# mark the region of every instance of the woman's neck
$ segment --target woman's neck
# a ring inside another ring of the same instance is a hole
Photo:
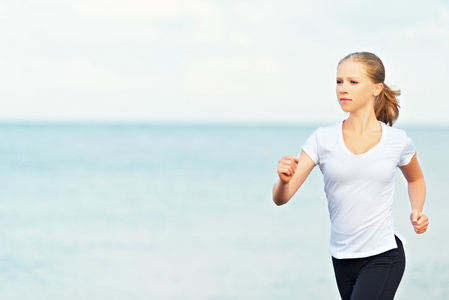
[[[365,132],[374,130],[375,131],[379,130],[379,123],[375,115],[374,110],[373,110],[363,114],[361,112],[355,113],[351,113],[348,118],[344,121],[343,128],[346,130],[350,130],[362,134]]]

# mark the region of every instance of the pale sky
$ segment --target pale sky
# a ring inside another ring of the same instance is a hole
[[[400,122],[410,124],[449,124],[449,102],[446,91],[449,81],[449,4],[448,0],[313,1],[291,0],[262,1],[166,0],[0,0],[0,122],[19,121],[45,121],[216,122],[262,122],[328,123],[344,117],[336,101],[335,90],[336,64],[348,53],[358,51],[373,51],[383,60],[387,71],[386,84],[402,89]]]

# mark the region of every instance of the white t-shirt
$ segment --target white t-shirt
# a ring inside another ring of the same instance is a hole
[[[404,240],[394,226],[392,211],[396,167],[407,165],[415,153],[415,147],[403,130],[390,127],[380,121],[382,128],[382,135],[378,144],[367,152],[360,155],[356,155],[349,151],[343,141],[342,121],[334,125],[319,128],[313,133],[301,148],[320,168],[324,177],[324,187],[327,199],[331,224],[330,251],[332,256],[339,259],[348,258],[360,258],[379,254],[397,247],[394,235]]]

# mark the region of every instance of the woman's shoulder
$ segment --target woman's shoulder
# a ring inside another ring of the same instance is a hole
[[[327,143],[333,141],[335,141],[335,138],[338,138],[339,134],[339,128],[341,132],[341,121],[340,123],[336,123],[334,124],[317,127],[309,137],[306,143],[313,141],[318,144]]]
[[[413,143],[409,136],[407,134],[405,130],[401,128],[393,127],[383,124],[383,140],[388,142],[389,143],[404,145],[408,144]]]
[[[388,134],[393,136],[398,137],[402,136],[403,137],[407,136],[405,131],[404,129],[395,127],[389,126],[384,123],[382,123],[383,131],[384,131]]]

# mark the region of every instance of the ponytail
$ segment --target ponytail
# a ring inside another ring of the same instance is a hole
[[[397,119],[399,115],[399,110],[400,106],[397,97],[401,94],[400,90],[393,90],[384,83],[384,87],[380,94],[375,101],[374,108],[377,120],[378,120],[392,126]]]

